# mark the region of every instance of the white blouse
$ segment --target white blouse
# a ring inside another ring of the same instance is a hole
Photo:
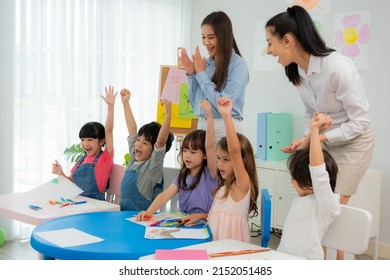
[[[311,56],[307,74],[303,69],[298,66],[298,70],[301,77],[301,83],[297,88],[299,92],[305,108],[305,135],[309,132],[311,118],[316,111],[329,115],[333,120],[333,124],[341,124],[341,127],[326,132],[325,134],[329,142],[346,141],[356,137],[362,134],[369,128],[371,124],[368,113],[369,105],[360,76],[352,60],[336,52],[333,52],[327,56],[321,57]]]

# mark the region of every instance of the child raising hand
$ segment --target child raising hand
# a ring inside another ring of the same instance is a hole
[[[201,106],[206,111],[206,115],[210,116],[208,120],[210,126],[207,127],[207,133],[203,130],[195,130],[186,135],[182,142],[179,155],[181,164],[181,168],[177,177],[165,191],[158,195],[150,207],[146,211],[142,211],[137,215],[137,220],[144,220],[146,215],[152,215],[168,201],[178,193],[179,195],[179,207],[182,212],[188,215],[182,218],[182,223],[187,226],[191,226],[201,221],[198,220],[206,220],[209,211],[212,204],[212,191],[216,188],[218,181],[217,169],[215,157],[215,141],[211,109],[211,105],[206,101],[202,101]]]
[[[310,126],[310,133],[307,137],[310,141],[308,149],[297,150],[292,154],[288,160],[288,165],[292,179],[291,182],[299,195],[293,201],[288,215],[283,228],[283,234],[278,249],[279,251],[291,254],[308,259],[324,259],[324,252],[321,243],[321,241],[327,231],[329,226],[340,212],[339,195],[333,193],[335,189],[338,169],[337,164],[330,154],[322,149],[320,141],[320,133],[324,127],[331,122],[330,118],[320,113],[316,112],[312,118]]]
[[[226,137],[224,137],[218,142],[216,152],[217,164],[219,171],[220,182],[216,191],[212,207],[209,212],[208,221],[213,236],[213,240],[228,239],[234,239],[246,242],[250,242],[250,232],[248,220],[248,215],[253,211],[253,216],[257,215],[257,208],[258,186],[257,176],[253,150],[249,140],[243,135],[236,132],[231,115],[232,105],[232,100],[227,97],[218,98],[218,109],[224,121],[226,132]]]
[[[121,185],[121,195],[120,206],[122,211],[125,210],[139,211],[148,209],[152,202],[163,189],[163,167],[165,155],[172,146],[173,136],[169,131],[171,116],[171,104],[169,100],[160,100],[164,105],[166,115],[162,125],[155,122],[151,122],[142,126],[137,133],[137,125],[133,115],[130,103],[131,92],[127,89],[122,89],[120,93],[124,111],[126,123],[129,135],[127,139],[129,148],[130,160],[127,166]]]
[[[77,163],[73,167],[69,176],[65,175],[61,166],[57,160],[52,165],[52,173],[64,176],[75,183],[83,191],[81,195],[101,200],[105,200],[105,192],[113,163],[114,150],[113,145],[113,135],[114,107],[116,94],[112,85],[105,89],[106,96],[101,96],[108,106],[106,122],[105,126],[98,122],[89,122],[83,125],[79,132],[80,144],[85,153]]]

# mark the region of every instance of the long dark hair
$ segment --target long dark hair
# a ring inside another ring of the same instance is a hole
[[[179,172],[178,179],[179,188],[182,188],[186,190],[190,190],[195,189],[198,185],[200,181],[203,172],[207,164],[207,159],[203,159],[201,167],[192,185],[187,185],[186,180],[190,170],[186,167],[183,161],[183,149],[196,150],[201,150],[206,155],[205,142],[206,132],[203,130],[194,130],[185,136],[182,142],[179,155],[178,154],[178,159],[181,163],[181,167]]]
[[[228,68],[230,61],[233,49],[240,57],[241,55],[239,50],[234,37],[232,24],[230,19],[224,12],[220,11],[213,12],[205,17],[200,26],[206,25],[210,25],[214,32],[217,39],[216,56],[219,58],[215,61],[216,65],[216,69],[212,78],[212,82],[216,83],[216,91],[221,92],[226,82],[228,74]]]
[[[318,32],[316,27],[308,12],[300,6],[296,5],[288,8],[287,11],[278,14],[274,16],[267,22],[265,27],[270,31],[272,35],[277,36],[280,40],[288,33],[292,34],[300,44],[303,50],[312,55],[321,57],[326,56],[335,51],[335,50],[326,46],[325,42]],[[297,87],[301,81],[298,71],[298,66],[296,63],[292,63],[285,67],[285,73],[291,83],[292,82]]]

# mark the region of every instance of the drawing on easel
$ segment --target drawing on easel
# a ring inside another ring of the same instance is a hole
[[[187,134],[197,128],[197,119],[193,112],[193,110],[188,98],[188,84],[185,71],[174,66],[161,66],[160,75],[160,80],[159,95],[157,107],[157,116],[156,121],[161,124],[165,117],[165,109],[159,100],[164,99],[169,99],[172,103],[172,116],[170,126],[171,127],[170,131],[175,134]]]
[[[180,94],[179,113],[179,117],[182,118],[190,118],[190,119],[194,118],[198,118],[194,113],[193,109],[190,103],[190,101],[188,95],[188,84],[186,83],[182,83],[180,86]]]
[[[173,103],[175,104],[179,104],[180,100],[180,88],[181,84],[186,83],[187,83],[187,80],[185,70],[174,67],[170,67],[168,73],[160,98],[169,100]]]

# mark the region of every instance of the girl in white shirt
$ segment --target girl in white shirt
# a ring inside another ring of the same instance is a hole
[[[314,112],[321,112],[332,118],[334,124],[327,131],[323,131],[320,137],[324,149],[328,151],[337,162],[339,170],[337,183],[335,191],[340,194],[340,203],[347,204],[349,199],[357,190],[359,183],[371,160],[374,147],[374,137],[368,112],[369,106],[359,74],[353,62],[348,58],[327,47],[319,34],[308,12],[300,6],[294,6],[287,9],[287,11],[274,16],[266,23],[266,36],[268,44],[267,53],[279,58],[278,62],[285,67],[286,76],[298,89],[305,108],[305,135],[309,132],[310,121]],[[298,147],[303,148],[302,144],[306,136],[292,142],[290,146],[281,150],[285,152],[294,152]]]

